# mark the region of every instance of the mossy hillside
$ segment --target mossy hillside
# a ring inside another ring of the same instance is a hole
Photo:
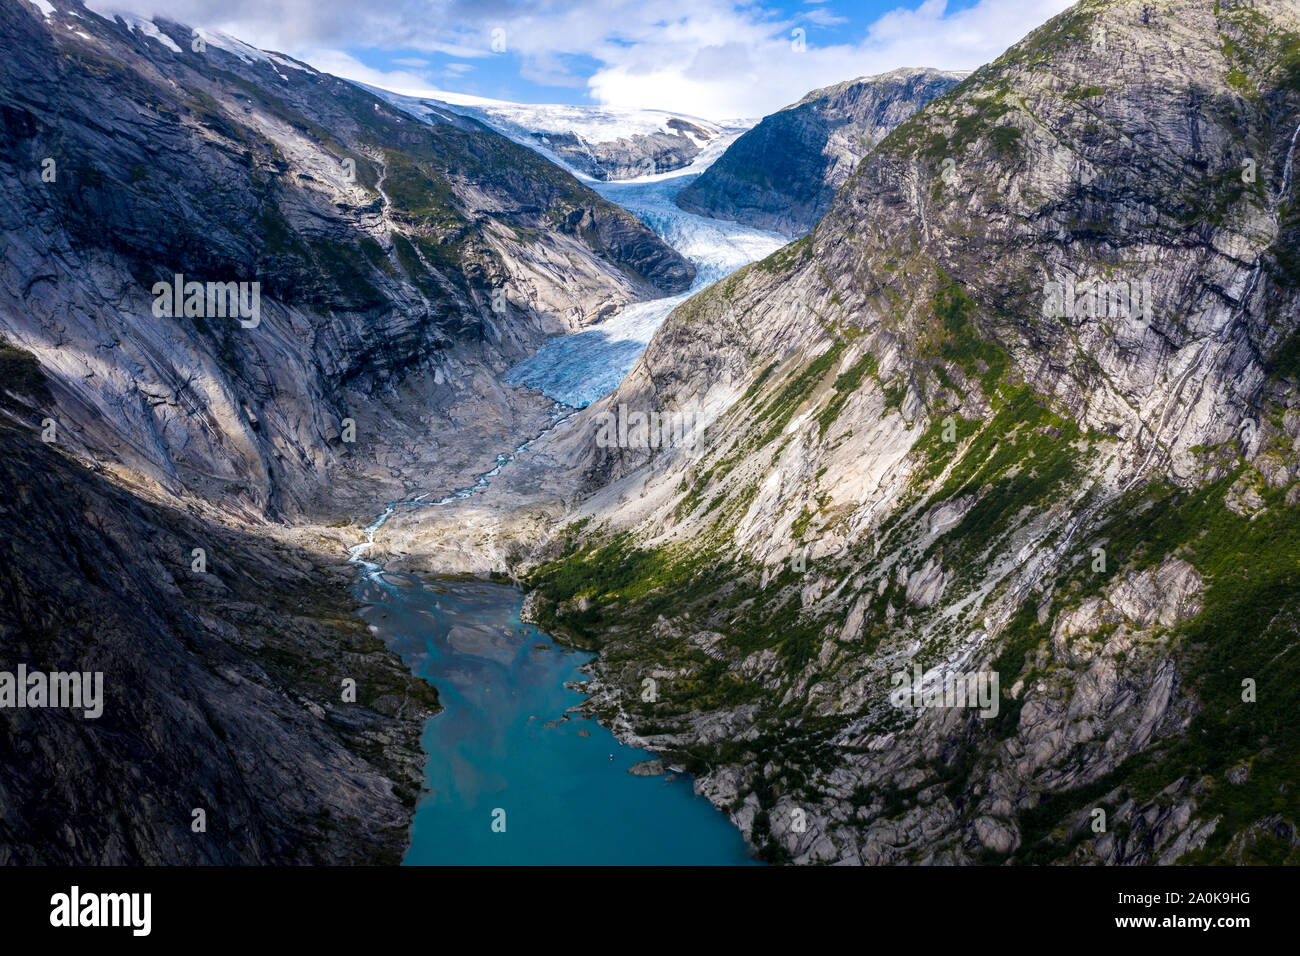
[[[483,270],[490,256],[476,245],[465,244],[471,224],[461,206],[453,184],[455,177],[489,179],[495,183],[514,182],[493,171],[481,139],[501,139],[484,130],[481,137],[455,128],[398,123],[374,97],[345,83],[330,90],[333,101],[341,101],[355,127],[356,146],[346,147],[313,121],[254,85],[234,78],[259,103],[343,160],[354,160],[358,182],[369,189],[383,190],[398,220],[404,224],[409,240],[421,243],[432,263],[455,286],[464,290],[476,284],[466,273]],[[325,274],[338,279],[337,292],[365,307],[373,298],[374,277],[365,277],[360,266],[393,275],[393,266],[373,239],[361,237],[364,260],[352,254],[352,246],[334,242],[324,254],[327,260]],[[426,292],[437,294],[443,290],[422,280],[427,269],[403,247],[396,250],[404,269]],[[524,165],[540,176],[550,172],[529,159]],[[301,250],[290,245],[284,252],[296,253]],[[535,211],[529,211],[525,218],[536,219]],[[503,145],[492,141],[491,149]]]
[[[757,430],[756,447],[766,447],[780,435],[793,417],[803,406],[823,382],[840,357],[844,349],[844,343],[837,339],[824,351],[815,357],[786,383],[776,395],[756,409],[753,424]]]
[[[1269,360],[1270,370],[1275,377],[1300,385],[1300,330],[1291,333],[1274,351]]]
[[[932,301],[934,325],[920,336],[924,344],[914,359],[920,368],[961,370],[967,382],[978,382],[992,411],[987,421],[970,421],[956,414],[939,420],[937,410],[911,452],[917,473],[910,501],[923,497],[938,501],[969,494],[980,499],[970,514],[938,544],[948,564],[969,568],[974,558],[1013,527],[1023,511],[1041,505],[1076,476],[1082,436],[1080,429],[1027,387],[1007,381],[1011,361],[1005,350],[978,331],[972,319],[977,304],[941,271]],[[849,398],[869,380],[878,388],[877,360],[866,350],[844,365],[845,340],[835,339],[826,351],[774,379],[778,363],[770,363],[761,370],[730,414],[735,424],[722,430],[731,440],[684,482],[676,513],[681,520],[722,515],[704,530],[703,537],[725,537],[755,490],[753,483],[730,483],[726,480],[742,462],[752,463],[761,449],[770,457],[780,452],[776,441],[795,414],[806,408],[816,416],[820,438],[838,418]],[[824,528],[829,517],[805,503],[793,526],[795,539],[803,539],[811,528]],[[930,487],[957,454],[959,458],[942,488]],[[876,538],[898,548],[905,542],[890,539],[882,530]],[[945,371],[950,390],[960,399],[962,391]]]
[[[759,703],[755,740],[684,745],[666,737],[655,748],[697,776],[725,764],[751,767],[759,778],[754,784],[762,809],[771,809],[778,795],[792,790],[816,796],[815,776],[833,769],[839,761],[830,739],[848,717],[816,718],[803,714],[800,705],[779,708],[780,692],[766,683],[743,678],[732,665],[744,655],[770,648],[779,655],[783,674],[797,674],[815,655],[825,623],[800,620],[797,577],[789,572],[759,588],[755,570],[711,554],[692,557],[679,550],[637,548],[628,536],[619,536],[608,544],[578,546],[560,559],[533,568],[524,581],[536,594],[537,621],[546,629],[577,645],[601,650],[601,675],[622,685],[621,704],[642,736],[676,735],[688,716]],[[722,657],[705,653],[685,636],[700,629],[723,635]],[[675,675],[656,678],[656,700],[641,700],[642,680],[653,671]],[[761,823],[756,826],[755,842],[763,847],[768,837]],[[770,780],[762,776],[773,761],[779,769]]]
[[[1278,237],[1264,262],[1270,278],[1285,289],[1294,289],[1300,287],[1300,203],[1286,202],[1281,205],[1278,211],[1279,227]]]
[[[1224,817],[1206,847],[1183,860],[1192,863],[1236,863],[1225,855],[1232,835],[1273,813],[1295,822],[1300,816],[1300,731],[1293,718],[1300,701],[1300,645],[1295,641],[1300,615],[1300,508],[1276,500],[1254,518],[1235,514],[1224,502],[1237,472],[1203,488],[1191,492],[1162,484],[1152,485],[1122,500],[1092,539],[1105,541],[1114,575],[1152,567],[1174,552],[1197,568],[1205,584],[1202,612],[1177,630],[1184,685],[1202,705],[1186,733],[1132,757],[1095,785],[1053,796],[1040,810],[1021,815],[1024,843],[1015,858],[1019,862],[1045,862],[1061,858],[1086,834],[1058,832],[1060,820],[1113,790],[1144,804],[1177,779],[1209,779],[1209,791],[1199,802],[1198,818]],[[1105,582],[1092,577],[1087,562],[1080,562],[1063,585],[1073,603],[1094,592]],[[1245,783],[1228,783],[1227,770],[1247,764],[1251,772]],[[1242,680],[1256,681],[1256,702],[1243,702]],[[1028,643],[1007,646],[1012,656],[1028,648]]]
[[[960,567],[976,560],[1011,528],[1022,512],[1042,510],[1080,475],[1080,463],[1085,455],[1082,432],[1073,421],[1051,411],[1044,399],[1025,385],[1000,389],[992,417],[981,425],[947,475],[943,485],[930,496],[934,501],[945,501],[970,495],[977,499],[973,507],[935,544],[947,567]],[[929,471],[939,466],[944,451],[931,444],[920,450],[930,458]],[[941,440],[941,446],[954,446]]]
[[[410,240],[400,232],[393,231],[390,235],[396,257],[401,267],[406,273],[426,295],[432,295],[437,293],[439,286],[436,278],[430,274]]]
[[[1294,823],[1300,813],[1300,796],[1292,785],[1300,770],[1300,734],[1290,717],[1300,702],[1300,646],[1294,642],[1300,619],[1300,508],[1281,504],[1281,492],[1274,494],[1274,506],[1252,521],[1227,509],[1223,497],[1238,475],[1234,473],[1194,493],[1156,484],[1116,504],[1111,519],[1079,546],[1084,555],[1094,539],[1107,542],[1110,573],[1094,574],[1088,561],[1076,561],[1058,586],[1071,605],[1123,574],[1155,566],[1174,551],[1194,564],[1207,583],[1204,611],[1173,635],[1187,685],[1203,705],[1186,734],[1158,743],[1087,786],[1046,796],[1039,805],[1018,815],[1023,843],[1010,859],[1018,863],[1048,863],[1062,860],[1092,835],[1081,812],[1104,805],[1112,819],[1119,804],[1131,798],[1141,806],[1157,800],[1159,792],[1179,779],[1211,781],[1196,815],[1203,820],[1221,814],[1223,821],[1205,849],[1188,855],[1182,863],[1239,863],[1227,853],[1232,834],[1275,813]],[[973,725],[972,752],[990,755],[998,742],[1016,733],[1023,699],[1009,696],[1017,679],[1031,684],[1038,676],[1029,666],[1050,632],[1050,621],[1039,623],[1034,605],[1028,602],[1015,614],[1000,638],[1000,649],[991,666],[1002,676],[999,718]],[[1291,847],[1265,834],[1246,851],[1245,862],[1297,862]],[[884,816],[899,815],[915,803],[915,794],[943,776],[936,767],[936,777],[888,800]],[[958,795],[983,756],[948,772],[948,789]],[[1243,703],[1241,682],[1249,676],[1257,682],[1257,702]],[[1246,764],[1251,770],[1246,783],[1229,784],[1226,771]],[[1065,820],[1077,817],[1085,822],[1078,830],[1062,829]],[[990,853],[983,862],[1000,863],[1006,858]]]
[[[993,541],[1026,509],[1040,509],[1079,473],[1080,458],[1090,451],[1098,436],[1083,435],[1073,423],[1056,414],[1047,403],[1010,381],[1010,367],[1004,351],[978,328],[966,291],[942,288],[936,302],[935,374],[949,391],[960,391],[950,370],[960,368],[967,382],[977,381],[993,412],[986,421],[969,422],[957,415],[959,444],[970,443],[942,488],[933,490],[934,498],[972,493],[978,497],[977,507],[948,538],[968,557]],[[1071,812],[1072,803],[1099,799],[1114,789],[1115,780],[1136,778],[1143,757],[1089,791],[1074,796],[1064,795],[1044,805],[1036,820],[1022,820],[1028,834],[1026,856],[1035,852],[1033,846]],[[1038,623],[1029,608],[1014,619],[998,658],[1000,665],[1019,674],[1047,634],[1046,626]],[[1258,190],[1238,189],[1232,178],[1216,174],[1200,193],[1187,197],[1186,207],[1226,216],[1240,204],[1258,200]],[[846,392],[823,375],[807,394],[790,396],[801,401],[784,421],[804,407],[818,408],[813,400],[818,393],[827,397],[819,412],[819,434],[824,435],[845,404]],[[1160,560],[1187,530],[1174,520],[1146,545],[1115,540],[1112,553],[1147,551],[1152,562]],[[774,399],[791,384],[791,375],[781,374],[777,387],[763,381],[746,397],[758,411],[771,411],[773,421],[791,405]],[[998,740],[1015,731],[1019,710],[1008,706],[991,731]],[[929,482],[935,481],[954,450],[937,448],[927,459]],[[971,761],[956,760],[949,784],[960,791],[961,769]],[[801,506],[800,532],[815,526],[812,512]],[[922,439],[936,440],[942,423],[931,420]],[[968,126],[973,143],[994,134]],[[1169,517],[1168,508],[1153,511],[1152,520]],[[1151,511],[1150,502],[1128,502],[1129,506]],[[885,387],[901,391],[899,382],[889,382]],[[1073,21],[1072,31],[1086,25]],[[1278,352],[1280,362],[1289,353]]]
[[[390,277],[396,277],[397,274],[392,262],[385,253],[382,246],[374,239],[369,236],[364,236],[358,241],[361,250],[371,264]]]
[[[831,424],[837,419],[847,401],[861,386],[865,379],[876,375],[878,368],[878,361],[871,353],[866,352],[847,370],[837,376],[832,386],[833,395],[822,410],[818,413],[819,437],[824,437]]]
[[[429,164],[419,162],[397,150],[389,149],[384,152],[386,161],[385,176],[382,187],[391,202],[396,214],[415,226],[428,226],[440,233],[463,228],[468,222],[458,209],[455,193],[448,181]]]
[[[329,83],[329,95],[353,125],[357,144],[407,169],[417,168],[434,183],[436,213],[446,212],[447,186],[453,187],[459,181],[476,184],[504,200],[502,218],[518,225],[536,224],[545,209],[564,207],[568,209],[596,205],[608,205],[569,174],[530,149],[515,143],[476,121],[464,118],[461,125],[413,122],[370,93],[351,84],[325,77],[318,80]],[[406,193],[399,189],[418,211],[424,201],[417,193]]]
[[[796,415],[808,410],[816,416],[818,437],[824,440],[852,396],[869,383],[884,390],[887,405],[899,405],[907,386],[901,381],[882,382],[878,373],[878,359],[866,348],[852,356],[866,333],[860,328],[820,319],[816,320],[829,339],[829,344],[811,358],[766,362],[729,413],[724,433],[733,437],[728,448],[688,482],[677,512],[680,519],[692,514],[705,501],[709,488],[722,488],[722,481],[741,462],[764,450],[769,457],[779,454],[778,441]],[[989,382],[1003,374],[1009,360],[1004,350],[976,329],[969,317],[976,304],[942,272],[938,272],[942,283],[931,304],[939,328],[922,334],[933,342],[912,358],[919,369],[936,371],[953,393],[960,395],[960,389],[947,373],[943,363],[957,364],[970,375]],[[679,308],[689,310],[684,317],[688,322],[720,295],[711,288]],[[847,353],[851,364],[842,368],[841,361]],[[832,369],[842,369],[831,379]]]
[[[819,354],[808,360],[796,355],[784,376],[773,377],[781,366],[780,362],[770,362],[755,377],[740,400],[728,411],[726,419],[711,428],[711,433],[727,435],[727,442],[718,446],[701,460],[706,462],[683,488],[684,494],[675,511],[684,520],[707,503],[706,512],[724,504],[727,498],[733,498],[731,512],[736,511],[736,499],[754,494],[756,486],[731,487],[725,481],[739,464],[754,460],[756,455],[774,458],[783,446],[778,440],[795,414],[808,406],[815,395],[822,394],[829,375],[843,354],[847,343],[837,337]],[[844,393],[840,405],[849,397]],[[840,383],[843,391],[846,381]]]
[[[759,596],[751,592],[762,570],[744,566],[733,557],[719,562],[717,555],[734,555],[730,521],[716,521],[696,535],[689,548],[673,553],[641,550],[626,536],[576,552],[531,572],[527,584],[538,589],[550,607],[569,606],[581,598],[582,611],[569,610],[563,626],[577,633],[584,646],[600,647],[602,627],[619,627],[634,619],[644,626],[658,618],[680,616],[697,592],[728,595],[729,606],[737,609],[728,623],[743,626],[729,641],[742,653],[776,646],[793,674],[808,665],[832,620],[807,620],[797,600],[772,601],[771,594],[796,594],[803,578],[785,567]],[[961,441],[979,435],[963,447],[941,441],[942,421],[932,423],[912,454],[920,459],[919,471],[935,479],[959,447],[964,448],[942,487],[926,495],[938,501],[968,493],[981,496],[980,504],[945,539],[944,546],[954,552],[976,553],[1011,525],[1022,510],[1041,504],[1061,483],[1074,476],[1080,430],[1025,386],[998,385],[992,417],[987,424],[953,420]],[[770,386],[776,363],[764,367],[738,404],[754,438],[740,438],[684,488],[678,514],[693,515],[707,499],[706,515],[721,504],[744,503],[751,488],[728,488],[724,481],[731,469],[773,438],[816,393],[827,397],[818,422],[830,421],[874,367],[874,359],[866,352],[833,378],[829,375],[844,351],[843,343],[836,343],[823,354]],[[889,634],[876,623],[865,638],[873,649]],[[813,515],[806,507],[796,522],[797,537],[809,529]],[[878,609],[897,599],[892,582]],[[883,529],[877,538],[893,547],[900,545]],[[976,352],[996,361],[992,367],[1001,370],[997,355],[977,347]]]
[[[722,633],[726,645],[743,656],[767,648],[775,649],[795,674],[815,655],[827,620],[805,620],[798,597],[801,575],[785,566],[762,587],[763,570],[734,555],[730,548],[639,547],[626,532],[606,542],[576,546],[564,556],[531,569],[524,577],[525,585],[538,594],[536,618],[543,627],[554,627],[574,643],[590,649],[603,649],[614,636],[633,636],[638,644],[652,633],[660,617]]]
[[[938,285],[932,299],[933,312],[947,334],[940,342],[938,352],[943,359],[959,367],[970,377],[978,378],[986,392],[991,391],[994,384],[1004,378],[1010,358],[999,344],[980,332],[975,323],[976,303],[957,282],[938,269]]]
[[[753,264],[752,268],[774,275],[783,275],[792,272],[811,259],[813,252],[813,233],[811,233],[801,238],[793,241]]]

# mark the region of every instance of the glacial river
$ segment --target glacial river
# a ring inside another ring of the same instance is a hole
[[[738,830],[704,798],[694,794],[689,776],[634,776],[627,769],[656,755],[620,744],[610,731],[573,709],[584,697],[564,685],[584,678],[580,668],[591,656],[562,648],[519,617],[522,596],[516,588],[491,583],[435,580],[386,571],[363,556],[395,508],[441,506],[478,493],[531,442],[505,455],[473,486],[449,493],[435,489],[418,501],[391,504],[366,531],[366,541],[351,552],[362,573],[355,590],[365,621],[414,671],[437,687],[445,711],[429,721],[422,742],[427,755],[425,792],[417,806],[405,864],[484,864],[737,865],[754,863]],[[540,390],[570,409],[585,405],[616,387],[667,314],[685,295],[635,305],[594,329],[556,339],[511,372],[508,380]],[[638,215],[698,266],[696,289],[776,249],[785,241],[777,236],[680,212],[671,199],[712,157],[690,170],[629,183],[591,184]]]

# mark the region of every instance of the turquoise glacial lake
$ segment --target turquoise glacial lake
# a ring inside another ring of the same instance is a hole
[[[594,720],[564,713],[584,698],[563,684],[585,677],[578,669],[591,655],[564,650],[539,630],[520,621],[521,594],[516,588],[485,582],[447,582],[373,569],[356,587],[364,618],[407,664],[436,687],[445,710],[429,721],[422,742],[427,755],[425,792],[417,806],[405,865],[754,865],[743,839],[724,814],[693,792],[690,777],[638,777],[627,772],[630,766],[655,755],[623,745]]]

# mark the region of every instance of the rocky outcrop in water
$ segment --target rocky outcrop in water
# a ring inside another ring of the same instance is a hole
[[[964,74],[925,69],[900,69],[881,75],[861,78],[809,93],[801,101],[767,117],[732,143],[722,157],[679,194],[677,201],[683,210],[795,236],[804,235],[826,213],[837,190],[846,182],[858,163],[886,134],[932,100],[954,87]]]

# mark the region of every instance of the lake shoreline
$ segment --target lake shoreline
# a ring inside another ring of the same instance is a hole
[[[371,631],[437,690],[444,709],[428,721],[420,741],[428,757],[424,788],[417,803],[403,865],[507,864],[512,865],[663,865],[678,861],[698,865],[743,865],[757,863],[737,827],[694,789],[694,781],[679,773],[652,778],[628,771],[661,757],[617,735],[602,721],[581,688],[595,654],[568,645],[519,617],[525,598],[518,586],[479,578],[469,580],[377,570],[367,574],[355,589]],[[500,810],[504,832],[493,831]]]

